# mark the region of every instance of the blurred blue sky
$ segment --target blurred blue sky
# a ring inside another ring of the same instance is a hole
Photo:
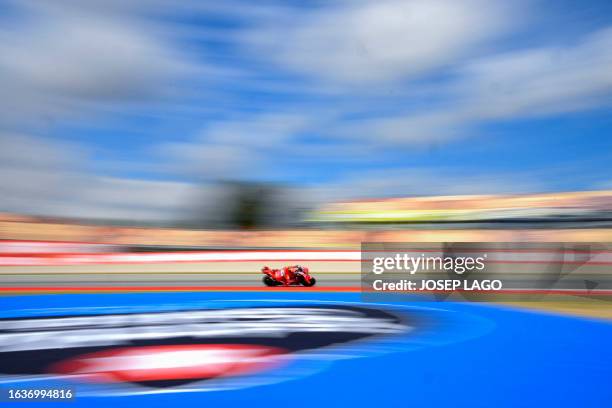
[[[163,201],[198,184],[223,179],[274,181],[306,189],[323,200],[352,197],[395,195],[522,192],[612,188],[612,114],[612,3],[608,1],[487,1],[483,0],[273,1],[64,0],[44,1],[0,1],[0,171],[0,191],[7,198],[2,209],[14,210],[32,202],[60,209],[69,194],[81,189],[79,201],[119,201],[134,193],[130,207],[155,199]]]

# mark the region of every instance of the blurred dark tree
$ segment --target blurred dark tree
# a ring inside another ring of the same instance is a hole
[[[251,229],[285,228],[303,226],[304,205],[297,198],[301,197],[295,190],[278,184],[244,181],[217,181],[213,188],[203,186],[201,194],[193,197],[194,203],[194,210],[186,214],[181,222],[181,226],[186,228]]]
[[[228,203],[232,209],[228,215],[228,223],[233,226],[244,229],[250,229],[263,227],[269,225],[270,221],[267,216],[269,208],[275,204],[271,202],[272,197],[277,193],[273,187],[254,183],[236,182],[231,184],[230,202]]]

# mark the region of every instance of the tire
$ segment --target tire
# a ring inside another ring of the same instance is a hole
[[[300,276],[299,281],[299,283],[306,287],[310,287],[315,285],[316,281],[317,280],[313,277],[310,278],[310,282],[309,283],[303,278],[305,277]]]
[[[275,280],[268,276],[264,276],[262,280],[265,285],[271,287],[276,286],[279,284]]]

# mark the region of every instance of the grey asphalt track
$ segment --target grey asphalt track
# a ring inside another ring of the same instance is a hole
[[[137,287],[156,286],[232,286],[257,287],[262,286],[261,262],[226,262],[222,263],[169,263],[147,264],[110,264],[58,266],[0,266],[0,287],[32,287],[55,286],[61,287],[82,286],[133,286]],[[316,262],[309,265],[320,286],[360,286],[360,266],[358,262]],[[272,263],[272,267],[280,266]]]
[[[103,265],[72,266],[8,266],[0,267],[0,287],[75,287],[90,286],[109,287],[115,286],[128,287],[145,287],[149,286],[164,287],[189,286],[214,287],[262,287],[261,262],[241,262],[239,263],[183,263]],[[612,289],[612,276],[607,267],[587,268],[571,274],[554,274],[550,276],[534,273],[523,265],[512,265],[512,271],[491,271],[491,279],[499,273],[504,283],[504,288],[523,289],[531,289],[542,285],[542,281],[554,283],[554,289],[567,289],[582,290],[596,287],[598,289]],[[358,262],[316,262],[309,266],[313,275],[317,278],[317,287],[360,287],[361,283],[360,266]],[[428,275],[437,279],[454,278],[442,273]],[[397,279],[403,279],[407,276],[397,275]],[[545,288],[552,288],[546,283]]]

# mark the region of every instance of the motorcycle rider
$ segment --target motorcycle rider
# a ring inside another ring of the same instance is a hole
[[[281,267],[279,270],[279,280],[277,277],[277,280],[282,281],[285,286],[289,286],[292,280],[293,276],[293,272],[290,267]]]
[[[290,267],[282,267],[279,269],[273,269],[265,265],[262,269],[262,273],[270,273],[271,277],[275,280],[279,282],[283,283],[284,286],[288,286],[291,282],[293,275]]]
[[[296,280],[298,274],[303,273],[307,273],[308,269],[299,265],[293,265],[295,266],[290,266],[286,268],[289,272],[289,277],[291,281]]]

